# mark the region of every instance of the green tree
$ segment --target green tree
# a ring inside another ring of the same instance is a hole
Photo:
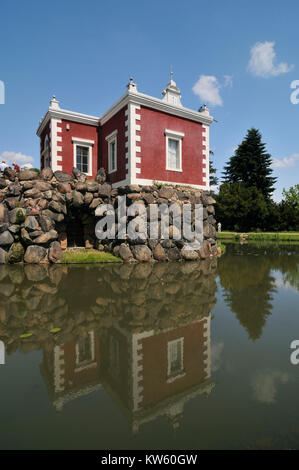
[[[299,184],[294,185],[296,186],[292,186],[288,189],[290,190],[283,189],[283,199],[286,203],[299,209]]]
[[[212,161],[211,156],[214,156],[214,152],[210,150],[209,168],[210,180],[210,185],[213,186],[217,186],[219,181],[219,178],[216,176],[217,170],[214,166]]]
[[[248,130],[245,138],[236,150],[234,155],[230,159],[228,163],[224,168],[223,177],[224,182],[231,183],[235,183],[239,182],[244,184],[249,187],[254,187],[263,194],[266,199],[270,199],[271,195],[274,190],[274,186],[276,179],[271,176],[273,171],[271,167],[272,161],[271,155],[266,152],[266,145],[262,142],[262,138],[260,132],[254,128]]]
[[[216,220],[222,223],[222,228],[226,230],[245,231],[249,231],[257,229],[264,229],[268,213],[268,206],[262,193],[255,187],[248,187],[243,183],[237,182],[231,184],[225,183],[220,186],[219,194],[215,196],[217,201],[216,210]]]

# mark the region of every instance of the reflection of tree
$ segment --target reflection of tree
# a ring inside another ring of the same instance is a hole
[[[227,250],[226,255],[221,258],[219,264],[219,274],[221,284],[225,291],[224,296],[225,301],[230,308],[236,315],[240,323],[247,331],[250,338],[254,340],[261,336],[263,327],[267,316],[271,314],[272,304],[271,306],[272,295],[275,291],[275,279],[271,274],[271,269],[273,265],[273,257],[264,247],[260,248],[245,247],[237,245]],[[247,249],[253,254],[259,254],[259,256],[233,256],[246,252]]]

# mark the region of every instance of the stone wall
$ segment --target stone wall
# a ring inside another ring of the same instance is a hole
[[[99,170],[95,181],[86,181],[86,176],[73,168],[73,175],[59,171],[53,172],[48,167],[39,173],[26,169],[17,174],[8,167],[0,178],[0,264],[21,262],[30,263],[56,263],[62,256],[63,250],[71,245],[97,249],[111,252],[120,257],[126,262],[149,261],[169,261],[205,259],[217,255],[214,209],[215,200],[206,192],[186,187],[153,185],[149,186],[132,185],[115,189],[106,180],[105,170]],[[165,204],[169,206],[175,202],[182,208],[185,203],[203,204],[203,227],[204,243],[199,250],[193,251],[184,249],[184,240],[176,240],[174,233],[175,227],[170,226],[170,240],[146,240],[120,239],[99,241],[95,235],[95,226],[98,220],[97,208],[103,204],[109,203],[116,209],[119,195],[126,195],[127,207],[136,202],[144,206],[148,212],[150,204]]]

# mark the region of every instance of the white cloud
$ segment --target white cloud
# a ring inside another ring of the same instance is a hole
[[[285,157],[281,160],[274,158],[273,157],[272,163],[272,167],[281,169],[282,168],[290,168],[294,167],[296,163],[299,158],[299,154],[297,154],[295,153],[289,157]]]
[[[219,92],[221,87],[216,77],[207,75],[201,75],[198,80],[195,84],[192,89],[195,94],[198,95],[203,102],[215,106],[222,106],[223,102]]]
[[[260,371],[256,373],[252,379],[253,394],[256,400],[262,403],[268,404],[272,404],[276,402],[277,388],[278,384],[280,383],[284,384],[288,382],[290,378],[288,374],[281,371],[275,371],[264,372]]]
[[[5,161],[10,164],[14,162],[18,163],[23,164],[29,163],[34,161],[34,158],[31,156],[27,156],[19,152],[4,151],[0,156],[0,161],[4,160]]]
[[[276,53],[274,49],[275,42],[264,41],[266,42],[257,42],[251,49],[250,54],[250,58],[248,66],[249,71],[254,75],[260,77],[267,78],[273,76],[275,76],[289,72],[294,66],[283,62],[276,64],[275,65]]]

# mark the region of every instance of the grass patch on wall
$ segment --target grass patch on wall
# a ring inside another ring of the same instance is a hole
[[[74,250],[66,250],[63,254],[63,258],[58,262],[63,264],[67,264],[96,263],[118,263],[122,262],[122,260],[110,253],[100,251],[91,249],[78,249]]]

